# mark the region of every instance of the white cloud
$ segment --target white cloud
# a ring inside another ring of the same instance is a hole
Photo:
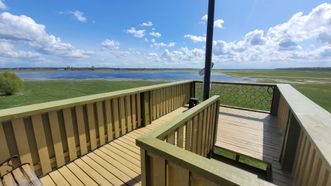
[[[8,8],[7,7],[3,1],[1,0],[0,1],[0,9],[4,10]]]
[[[218,19],[214,21],[214,27],[217,28],[223,28],[224,20],[220,19]]]
[[[149,34],[154,37],[159,38],[161,37],[161,33],[157,32],[150,32]]]
[[[288,62],[292,60],[293,64],[298,63],[317,61],[331,62],[331,39],[330,35],[331,31],[331,4],[325,3],[318,6],[306,15],[301,12],[295,14],[287,22],[270,27],[265,33],[263,30],[255,30],[248,33],[239,41],[227,42],[220,40],[214,42],[214,56],[221,61],[244,62],[250,63],[256,61],[267,63],[276,62]]]
[[[223,28],[224,20],[222,19],[217,19],[215,20],[214,21],[214,27],[217,28]],[[208,19],[208,15],[206,13],[205,15],[201,17],[201,21],[204,23],[207,23]]]
[[[159,43],[153,42],[151,45],[152,48],[156,48],[167,47],[167,48],[174,47],[176,43],[175,42],[171,42],[167,43],[161,42]]]
[[[201,19],[203,22],[207,22],[208,18],[208,15],[206,13],[205,15],[201,17]]]
[[[0,40],[0,56],[4,57],[13,58],[33,58],[40,57],[40,54],[36,53],[38,52],[26,51],[22,51],[14,48],[14,45],[8,41],[4,40]]]
[[[78,21],[82,22],[86,22],[87,20],[87,18],[85,17],[83,12],[76,10],[69,13],[72,14]]]
[[[186,38],[190,40],[195,43],[201,42],[205,42],[206,40],[206,36],[201,36],[188,34],[183,36],[185,37],[183,38]]]
[[[145,30],[137,30],[133,27],[131,27],[131,28],[126,30],[126,32],[131,34],[135,37],[139,38],[143,38],[145,35]]]
[[[119,42],[114,40],[107,39],[105,40],[100,44],[105,48],[110,49],[119,49],[120,44]]]
[[[153,26],[153,23],[150,21],[146,22],[144,22],[139,25],[146,27],[150,27]]]
[[[7,12],[5,12],[0,14],[0,38],[14,44],[15,46],[19,46],[22,48],[28,48],[42,54],[52,55],[56,56],[65,57],[72,57],[79,58],[91,56],[91,52],[86,51],[77,49],[70,44],[64,42],[58,37],[49,34],[45,31],[46,27],[44,25],[36,23],[33,19],[27,16],[23,15],[18,16]]]

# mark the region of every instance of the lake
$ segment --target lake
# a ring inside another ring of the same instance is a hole
[[[187,71],[135,71],[117,70],[112,71],[47,71],[25,72],[19,72],[15,73],[22,79],[27,80],[86,80],[90,79],[111,80],[129,79],[142,80],[164,80],[168,81],[181,80],[201,80],[204,78],[197,73],[199,72]],[[220,73],[212,73],[212,80],[217,81],[247,81],[249,82],[256,80],[244,77],[236,77],[227,75]]]

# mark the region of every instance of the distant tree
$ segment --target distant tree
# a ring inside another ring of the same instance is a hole
[[[5,73],[0,73],[0,94],[9,95],[13,95],[13,94],[18,92],[22,90],[23,86],[23,83],[21,79],[14,73],[8,72],[3,72]]]

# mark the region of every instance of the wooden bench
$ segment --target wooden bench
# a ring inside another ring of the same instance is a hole
[[[32,169],[29,163],[19,164],[21,165],[16,166],[18,161],[18,160],[17,156],[14,156],[0,164],[1,172],[0,182],[0,186],[5,185],[3,186],[29,185],[40,186],[42,185],[39,179],[36,175],[34,171]]]

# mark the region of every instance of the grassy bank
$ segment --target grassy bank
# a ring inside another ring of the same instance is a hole
[[[82,96],[113,91],[125,89],[156,84],[162,82],[150,81],[117,81],[95,80],[48,80],[46,81],[24,81],[24,90],[20,93],[16,95],[12,96],[4,96],[0,97],[0,109],[20,106],[57,100]]]
[[[255,78],[259,82],[285,83],[289,83],[297,89],[306,96],[330,112],[331,112],[331,71],[311,70],[225,70],[223,71],[218,71],[225,74],[235,76],[248,77]]]

